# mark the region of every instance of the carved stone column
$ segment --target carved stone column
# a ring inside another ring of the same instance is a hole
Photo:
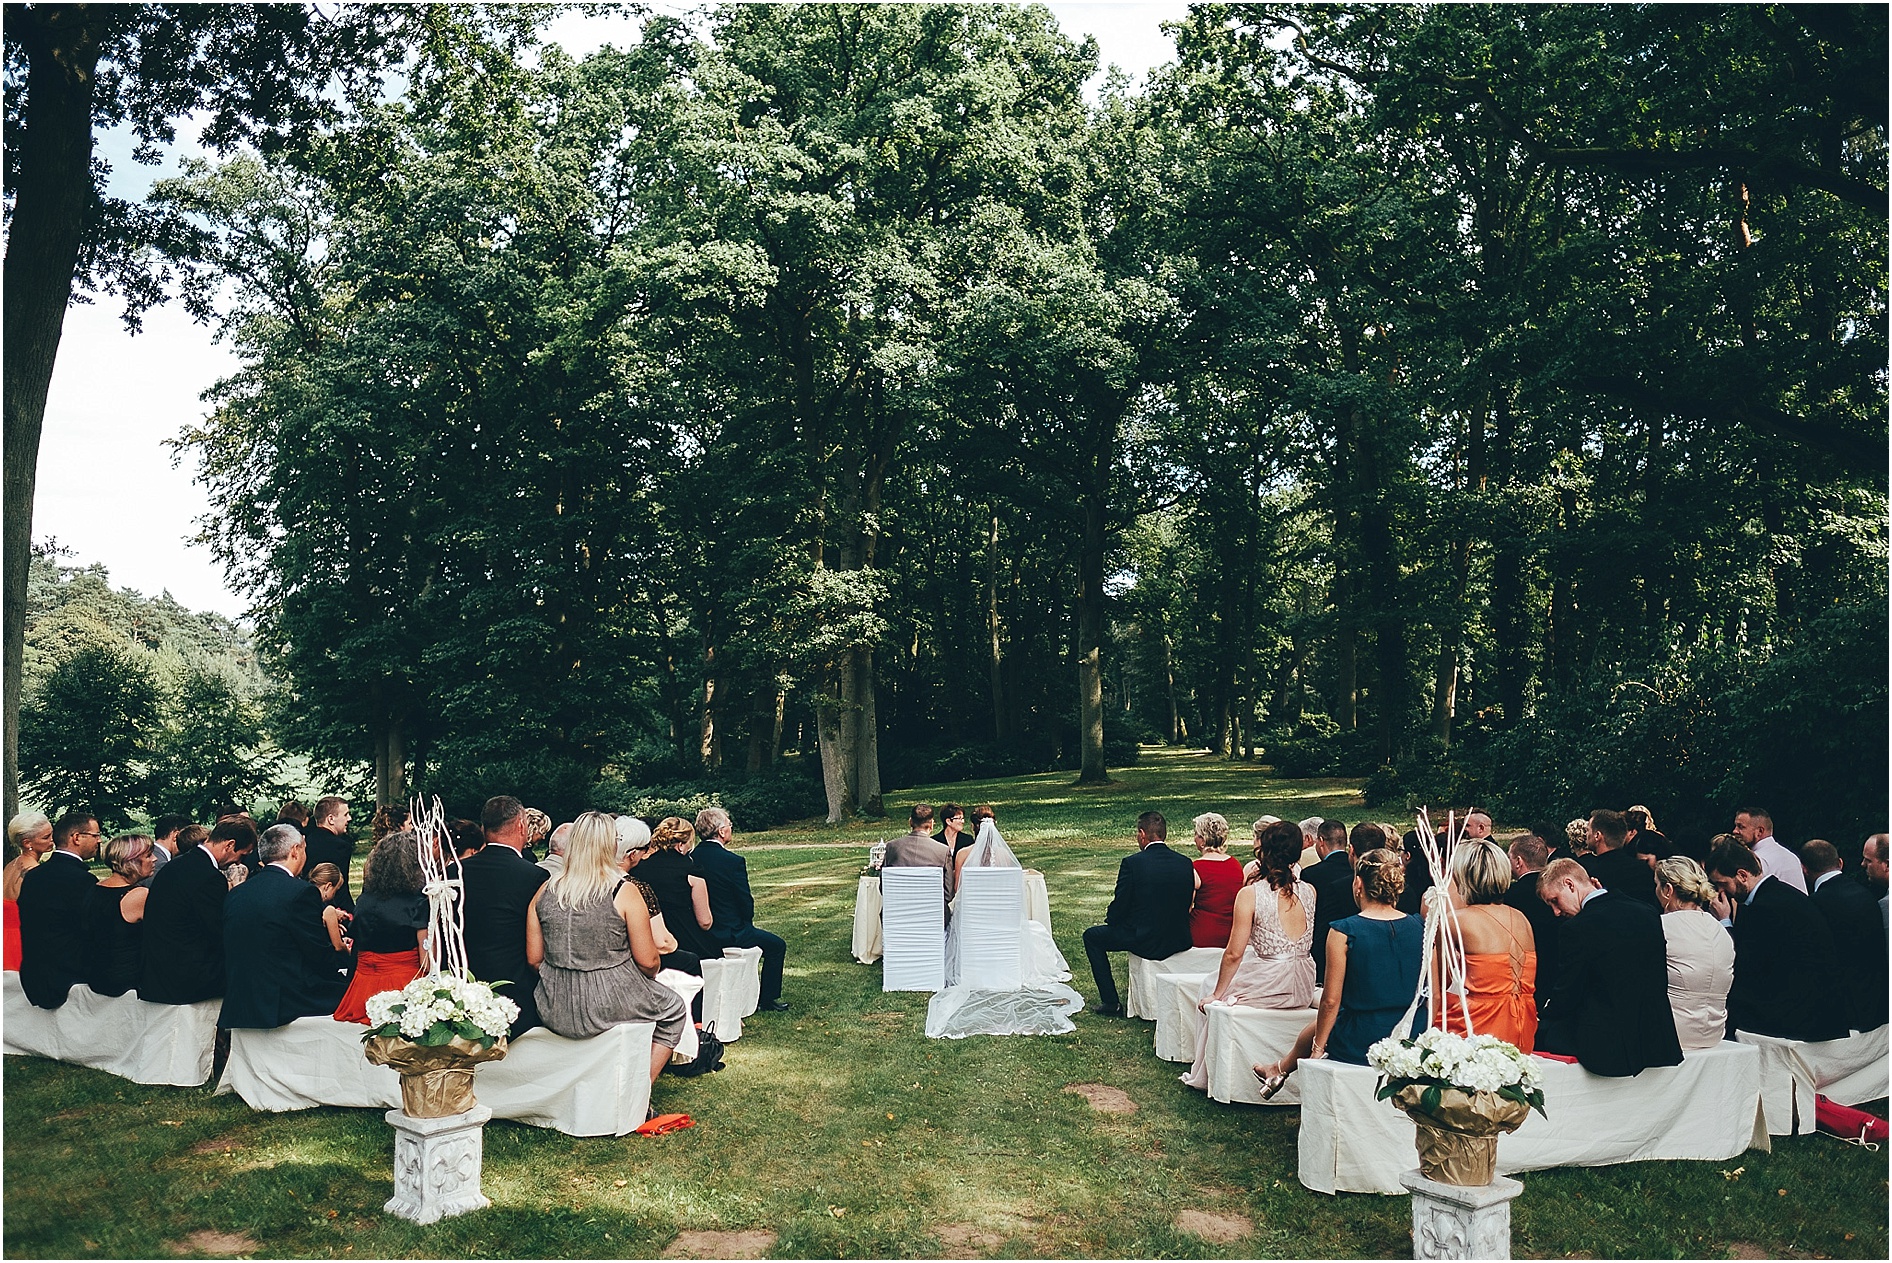
[[[481,1190],[483,1155],[483,1125],[493,1115],[489,1107],[478,1105],[464,1113],[438,1118],[416,1118],[397,1108],[384,1115],[395,1131],[394,1179],[395,1195],[384,1206],[385,1211],[423,1225],[491,1205]]]
[[[1499,1175],[1488,1186],[1470,1187],[1440,1183],[1422,1176],[1416,1169],[1401,1174],[1401,1183],[1411,1192],[1413,1255],[1415,1260],[1511,1259],[1510,1203],[1524,1190],[1521,1182]]]

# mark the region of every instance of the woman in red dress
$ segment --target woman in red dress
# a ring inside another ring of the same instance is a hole
[[[429,903],[422,891],[423,881],[414,833],[404,830],[387,835],[374,848],[364,866],[362,893],[355,909],[351,933],[357,953],[356,970],[334,1016],[338,1021],[368,1024],[366,1004],[369,997],[388,990],[399,990],[424,972]]]
[[[1202,857],[1195,861],[1195,894],[1189,916],[1192,945],[1201,948],[1226,948],[1231,934],[1235,898],[1244,883],[1242,863],[1227,853],[1228,825],[1224,817],[1216,813],[1206,813],[1193,820],[1195,844]]]

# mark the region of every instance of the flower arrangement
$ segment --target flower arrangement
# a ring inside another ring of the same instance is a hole
[[[1510,1043],[1489,1035],[1464,1036],[1435,1028],[1424,1031],[1415,1039],[1385,1038],[1370,1046],[1367,1063],[1386,1077],[1375,1099],[1388,1100],[1410,1085],[1421,1088],[1421,1107],[1429,1112],[1437,1109],[1445,1088],[1458,1088],[1468,1093],[1487,1092],[1544,1114],[1544,1096],[1533,1062]]]
[[[365,1004],[370,1025],[363,1042],[382,1036],[402,1038],[425,1047],[444,1047],[457,1037],[489,1050],[506,1036],[519,1011],[516,1002],[495,994],[490,984],[448,973],[419,976],[400,991],[385,991],[370,997]]]

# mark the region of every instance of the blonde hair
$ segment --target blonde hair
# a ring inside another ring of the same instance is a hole
[[[1658,862],[1655,872],[1657,884],[1669,886],[1677,897],[1698,907],[1705,907],[1711,902],[1716,892],[1701,865],[1690,857],[1677,856]]]
[[[1281,823],[1280,818],[1272,815],[1263,815],[1253,823],[1252,832],[1255,840],[1259,841],[1267,828],[1274,824]]]
[[[1356,864],[1356,873],[1362,883],[1362,893],[1367,901],[1391,906],[1397,903],[1405,888],[1405,865],[1403,856],[1383,848],[1373,850],[1360,857]]]
[[[1452,858],[1453,879],[1461,896],[1470,904],[1488,904],[1502,901],[1512,882],[1512,871],[1508,857],[1500,847],[1486,839],[1461,839]]]
[[[143,875],[137,871],[139,862],[152,852],[155,842],[149,835],[129,833],[116,836],[104,844],[101,857],[110,869],[119,876],[136,879]]]
[[[1227,820],[1220,813],[1208,812],[1195,817],[1192,824],[1195,835],[1205,847],[1213,849],[1225,848],[1229,840],[1229,826]]]
[[[651,844],[656,847],[675,847],[679,849],[686,848],[696,837],[694,826],[688,821],[676,816],[668,816],[661,820],[651,835]]]
[[[562,908],[579,908],[602,896],[609,896],[623,879],[623,873],[616,861],[621,857],[614,816],[601,812],[589,811],[580,815],[574,824],[568,841],[564,866],[546,885]]]

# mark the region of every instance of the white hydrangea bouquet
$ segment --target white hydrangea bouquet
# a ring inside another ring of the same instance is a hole
[[[381,992],[367,999],[366,1007],[370,1029],[364,1041],[380,1036],[404,1038],[425,1047],[444,1047],[456,1037],[477,1044],[484,1051],[504,1040],[519,1011],[515,1001],[496,995],[489,984],[445,972],[418,977],[401,990]]]
[[[1512,1044],[1489,1034],[1465,1036],[1432,1027],[1413,1040],[1390,1037],[1378,1041],[1368,1050],[1368,1064],[1386,1076],[1375,1097],[1389,1100],[1407,1087],[1419,1087],[1422,1107],[1429,1112],[1437,1108],[1446,1089],[1457,1088],[1466,1093],[1487,1093],[1544,1114],[1544,1097],[1533,1061]]]

